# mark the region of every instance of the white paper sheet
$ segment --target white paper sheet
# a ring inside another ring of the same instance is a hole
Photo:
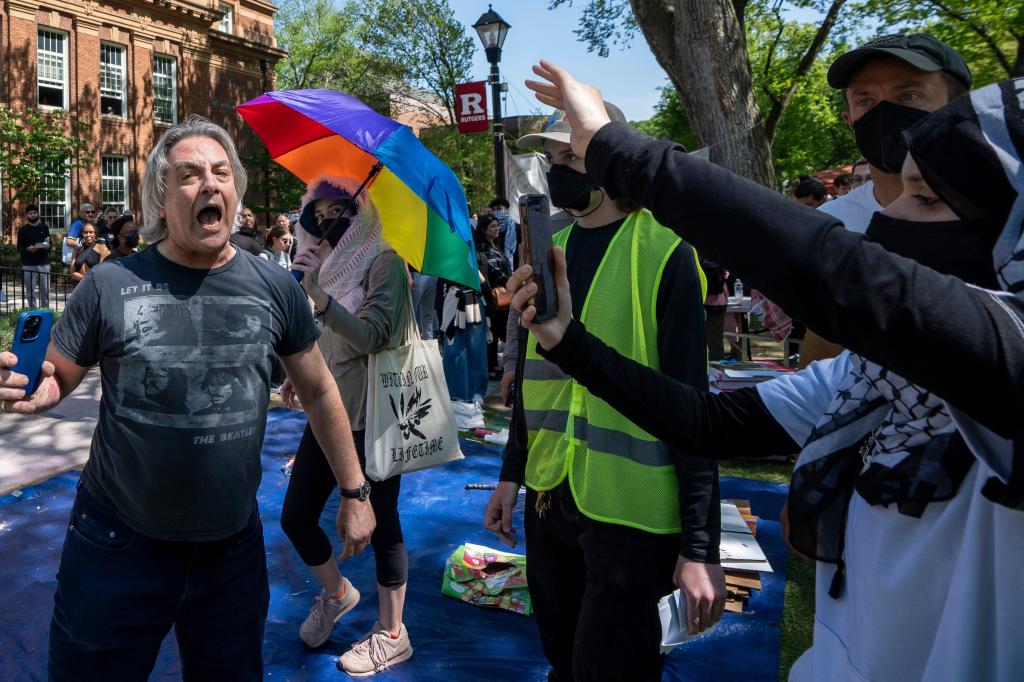
[[[659,600],[659,615],[661,620],[662,632],[661,648],[663,653],[667,653],[676,647],[694,638],[703,636],[714,631],[717,627],[717,623],[698,635],[688,635],[685,621],[686,612],[685,603],[685,598],[678,589]]]
[[[720,554],[722,567],[724,568],[754,571],[773,572],[772,568],[754,536],[748,533],[737,533],[723,531],[721,535]]]
[[[721,502],[720,506],[721,510],[721,528],[723,532],[730,532],[751,534],[750,529],[739,510],[734,504],[727,502]]]

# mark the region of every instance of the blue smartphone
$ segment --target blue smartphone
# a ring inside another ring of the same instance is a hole
[[[27,311],[21,314],[18,319],[11,351],[17,356],[18,362],[12,367],[11,371],[29,376],[29,384],[24,388],[26,398],[32,395],[38,387],[41,377],[42,364],[46,356],[52,327],[53,315],[50,310],[41,309]]]

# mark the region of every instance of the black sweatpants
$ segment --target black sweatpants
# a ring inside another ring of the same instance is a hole
[[[325,563],[333,557],[332,544],[318,522],[328,499],[337,488],[336,479],[308,423],[297,450],[282,510],[281,526],[307,566],[317,566]],[[397,587],[406,583],[408,574],[408,557],[401,528],[398,506],[401,477],[396,476],[381,482],[370,480],[371,488],[370,502],[376,517],[376,527],[370,541],[375,554],[377,582],[386,587]],[[365,474],[365,459],[364,430],[352,432],[360,464]]]
[[[602,680],[660,681],[664,658],[660,651],[661,631],[657,603],[674,589],[672,578],[678,556],[679,534],[657,535],[624,526],[591,520],[578,510],[566,481],[550,492],[551,504],[541,519],[535,509],[538,493],[527,489],[525,519],[528,582],[543,650],[558,682]]]

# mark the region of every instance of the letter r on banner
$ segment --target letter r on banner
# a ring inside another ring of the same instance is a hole
[[[481,105],[482,95],[478,93],[465,93],[460,95],[460,111],[469,114],[482,114],[486,115],[486,111]]]

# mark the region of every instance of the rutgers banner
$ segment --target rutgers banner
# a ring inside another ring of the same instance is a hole
[[[484,132],[488,130],[488,121],[486,91],[486,80],[456,85],[456,114],[459,133],[469,133]]]

